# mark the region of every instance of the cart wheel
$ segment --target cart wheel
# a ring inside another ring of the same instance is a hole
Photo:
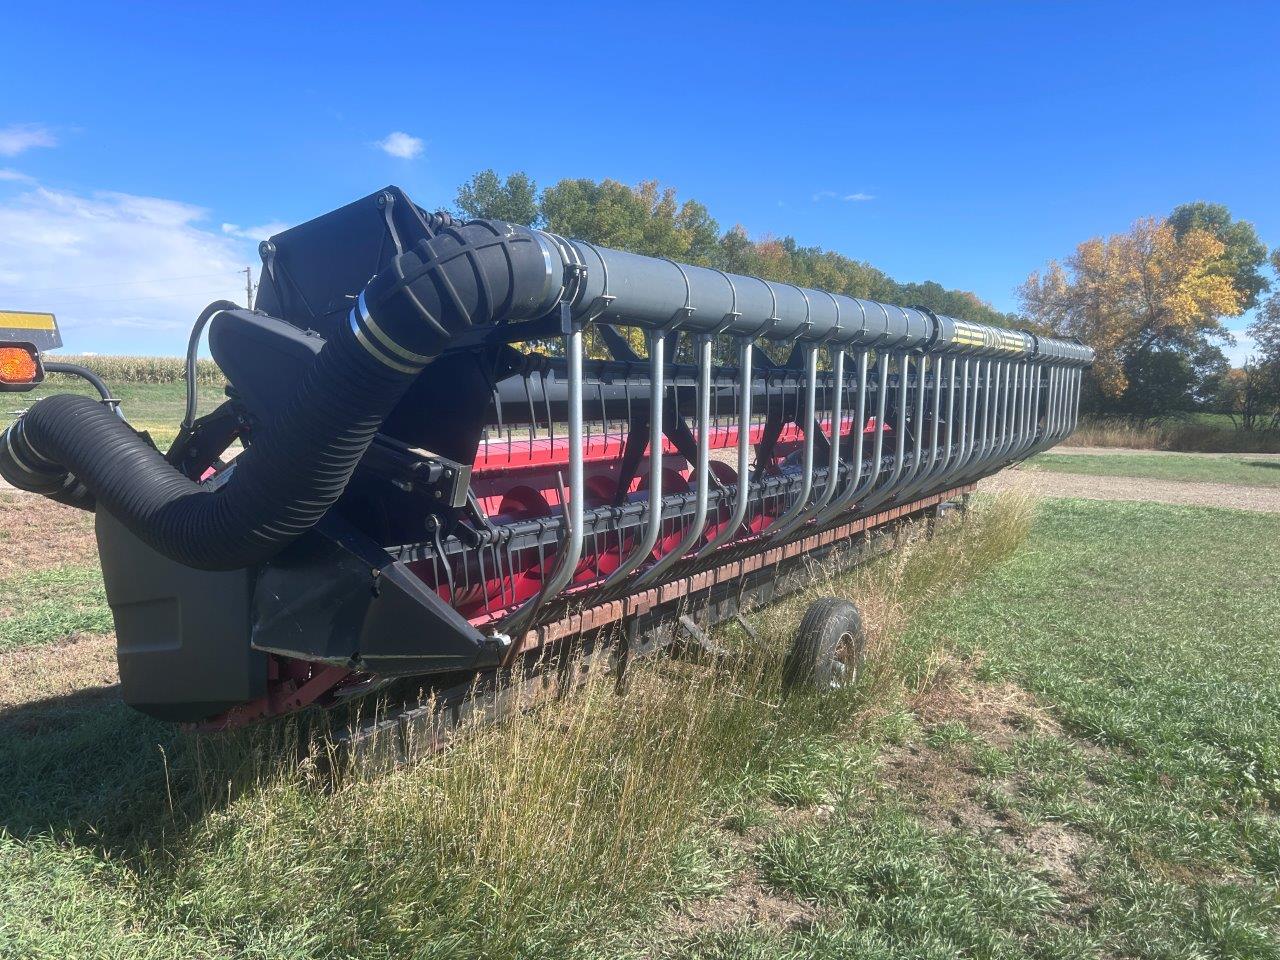
[[[821,691],[835,689],[856,683],[861,673],[864,658],[865,636],[859,611],[853,603],[836,597],[823,597],[813,602],[807,610],[793,638],[791,649],[784,665],[783,681],[785,688],[793,690],[807,689]]]

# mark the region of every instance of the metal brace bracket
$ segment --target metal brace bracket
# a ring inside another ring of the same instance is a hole
[[[674,311],[663,331],[669,331],[677,329],[695,313],[696,309],[691,300],[691,282],[682,264],[670,258],[661,258],[673,265],[679,271],[685,286],[685,304]]]
[[[687,649],[691,647],[703,654],[715,658],[727,658],[731,655],[728,649],[714,642],[708,634],[699,627],[692,617],[687,614],[683,614],[676,620],[676,629],[684,633],[692,643],[685,645]]]
[[[384,191],[376,198],[376,205],[382,212],[389,233],[398,255],[404,253],[404,248],[393,220],[393,210],[395,202],[394,194]]]
[[[745,616],[740,609],[734,612],[733,619],[754,643],[759,643],[761,638],[758,632]]]
[[[811,314],[811,302],[808,295],[803,288],[795,284],[787,284],[801,294],[806,306],[806,315],[802,325],[802,332],[796,334],[795,339],[808,335],[812,329],[813,325]]]

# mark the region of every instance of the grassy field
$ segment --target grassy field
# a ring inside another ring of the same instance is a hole
[[[722,639],[743,651],[733,670],[718,673],[667,660],[645,665],[620,699],[607,677],[539,713],[478,734],[459,749],[409,770],[347,769],[336,783],[315,772],[325,741],[320,719],[233,736],[193,737],[125,710],[111,691],[113,644],[88,516],[37,499],[0,495],[0,958],[510,958],[751,960],[755,958],[1280,957],[1280,648],[1280,516],[1152,505],[1048,500],[1034,509],[1016,496],[985,500],[964,522],[820,590],[854,597],[871,625],[872,668],[858,689],[823,699],[781,695],[778,657],[807,597],[757,615],[763,648],[732,632]],[[1280,466],[1247,457],[1056,453],[1036,458],[1040,470],[1280,487]],[[129,419],[166,446],[183,412],[182,386],[167,367],[119,388]],[[65,381],[11,397],[7,415]],[[200,384],[202,412],[220,401],[219,386]]]
[[[1116,957],[1277,957],[1280,804],[1280,516],[1149,505],[1046,500],[1031,518],[1027,502],[1002,496],[977,509],[966,522],[824,589],[856,597],[872,626],[873,668],[861,687],[837,698],[786,700],[777,688],[777,651],[800,613],[801,601],[758,615],[766,649],[747,645],[735,670],[720,674],[664,660],[638,673],[621,699],[602,681],[549,709],[481,734],[448,755],[404,771],[351,770],[336,786],[286,758],[319,734],[284,726],[241,737],[194,738],[130,713],[107,694],[67,690],[0,709],[0,957],[472,957],[499,958]],[[19,671],[100,670],[107,626],[83,518],[59,530],[68,565],[21,558],[0,573],[7,661],[0,691],[30,684]],[[58,596],[71,621],[26,613],[18,583],[35,572],[43,600]],[[74,631],[76,644],[49,646],[56,633]]]
[[[890,745],[856,772],[854,793],[832,781],[832,813],[816,822],[774,826],[753,849],[755,864],[772,885],[827,911],[816,929],[799,932],[736,930],[701,938],[690,957],[1279,957],[1277,881],[1280,877],[1280,714],[1280,656],[1274,627],[1280,617],[1280,518],[1206,509],[1058,501],[1044,505],[1026,547],[958,597],[930,606],[905,641],[921,651],[949,650],[956,660],[929,685]]]
[[[181,382],[139,382],[109,379],[108,384],[120,400],[125,416],[136,429],[148,431],[161,450],[165,449],[175,437],[185,409],[185,385]],[[0,406],[0,427],[7,425],[21,412],[41,397],[54,393],[72,393],[97,397],[96,393],[83,380],[52,374],[41,386],[29,392],[4,394]],[[208,413],[225,399],[222,385],[198,383],[199,413]]]
[[[875,730],[885,702],[897,702],[918,664],[900,659],[890,642],[930,598],[951,592],[1013,550],[1025,531],[1025,513],[987,511],[843,584],[863,597],[879,657],[864,686],[833,698],[781,698],[778,644],[747,646],[734,670],[717,672],[683,663],[655,661],[634,674],[622,699],[607,678],[553,707],[478,736],[438,760],[399,772],[353,771],[335,788],[293,761],[300,732],[283,726],[245,737],[195,738],[133,715],[108,697],[72,695],[14,704],[0,716],[0,805],[8,835],[0,841],[0,944],[15,956],[298,956],[549,957],[619,955],[645,925],[660,922],[672,908],[722,890],[733,878],[718,824],[759,798],[805,810],[822,799],[821,779],[837,770],[822,750],[842,751],[852,732]],[[795,603],[769,611],[758,623],[768,636],[784,636],[800,610]],[[48,647],[29,635],[18,651],[35,667]]]
[[[1207,457],[1200,455],[1125,453],[1089,454],[1074,454],[1068,451],[1052,451],[1037,456],[1028,463],[1028,467],[1054,472],[1096,476],[1117,476],[1188,482],[1208,482],[1250,486],[1280,487],[1280,458],[1262,459],[1248,454]]]

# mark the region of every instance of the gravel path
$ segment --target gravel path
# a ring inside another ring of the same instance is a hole
[[[1140,478],[1091,476],[1029,470],[1007,469],[996,475],[982,480],[978,488],[986,492],[998,492],[1011,489],[1045,497],[1076,498],[1129,501],[1148,501],[1179,505],[1222,507],[1263,512],[1280,512],[1280,488],[1245,486],[1203,482],[1183,482]]]

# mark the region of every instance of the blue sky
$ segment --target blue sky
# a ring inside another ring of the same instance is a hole
[[[723,226],[741,223],[753,234],[789,235],[872,262],[900,280],[936,279],[1012,310],[1018,283],[1050,257],[1066,256],[1079,241],[1197,198],[1224,202],[1272,244],[1280,243],[1278,8],[1268,4],[643,4],[631,8],[601,4],[275,4],[26,4],[9,6],[0,43],[0,308],[56,310],[72,351],[178,353],[198,307],[217,296],[243,294],[242,267],[256,264],[256,237],[396,182],[424,206],[449,205],[459,184],[478,169],[525,170],[544,185],[562,177],[657,179],[706,204]]]

